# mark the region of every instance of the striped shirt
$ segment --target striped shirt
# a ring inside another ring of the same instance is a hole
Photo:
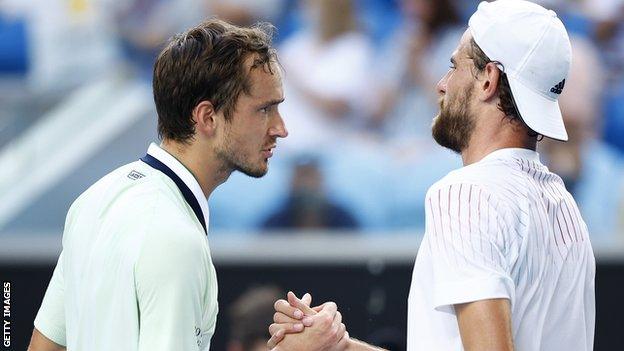
[[[426,229],[415,264],[409,298],[408,325],[408,350],[463,350],[453,305],[487,299],[505,298],[511,301],[513,338],[516,350],[580,351],[593,350],[595,311],[594,281],[595,275],[595,261],[586,226],[573,199],[560,178],[542,165],[536,152],[524,149],[502,149],[491,153],[480,161],[452,172],[431,187],[426,196]]]

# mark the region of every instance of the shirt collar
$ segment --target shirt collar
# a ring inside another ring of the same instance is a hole
[[[206,226],[208,229],[209,219],[209,215],[208,202],[198,182],[191,172],[178,160],[166,151],[154,143],[151,143],[148,149],[147,153],[161,162],[171,169],[185,184],[191,191],[195,197],[201,208]]]
[[[496,159],[522,159],[526,160],[540,162],[539,154],[535,151],[529,149],[521,148],[502,148],[494,151],[484,157],[481,161]]]

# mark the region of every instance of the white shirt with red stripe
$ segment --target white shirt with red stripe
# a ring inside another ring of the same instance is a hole
[[[513,338],[515,349],[521,351],[593,351],[595,315],[595,295],[594,291],[595,261],[586,226],[573,199],[560,178],[541,164],[537,152],[525,149],[500,149],[488,155],[480,161],[452,172],[431,187],[426,196],[426,229],[415,264],[409,297],[408,320],[408,351],[430,351],[463,350],[454,305],[488,299],[505,298],[511,301]]]

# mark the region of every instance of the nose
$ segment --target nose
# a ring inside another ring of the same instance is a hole
[[[276,122],[269,130],[269,135],[272,137],[286,138],[289,134],[284,121],[280,114],[277,114]]]
[[[445,94],[447,87],[448,76],[450,71],[443,76],[437,84],[436,86],[436,90],[439,96]]]

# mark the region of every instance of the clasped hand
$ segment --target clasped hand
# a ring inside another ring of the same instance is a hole
[[[289,292],[286,300],[281,299],[275,302],[274,307],[276,311],[274,315],[274,323],[270,325],[269,330],[271,337],[267,344],[272,351],[341,351],[346,350],[349,344],[349,335],[342,321],[342,316],[334,302],[328,302],[316,307],[310,308],[312,298],[310,294],[305,294],[300,300],[294,293]]]

